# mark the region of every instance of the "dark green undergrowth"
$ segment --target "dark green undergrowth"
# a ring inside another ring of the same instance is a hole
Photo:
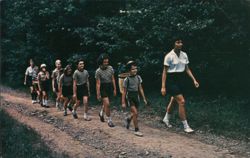
[[[64,154],[60,154],[60,155],[53,152],[43,143],[39,135],[33,130],[26,126],[19,123],[8,115],[8,114],[1,109],[0,110],[0,143],[1,141],[0,157],[7,158],[12,158],[16,157],[21,158],[44,158],[65,157],[69,157]]]
[[[250,101],[247,97],[233,96],[235,97],[219,96],[204,96],[198,95],[200,96],[186,96],[186,104],[187,116],[190,124],[194,129],[231,138],[236,139],[248,141],[250,140],[250,109],[249,105]],[[166,105],[171,97],[161,97],[160,94],[153,94],[148,96],[149,100],[150,100],[153,111],[152,115],[159,115],[163,118],[165,114],[166,109]],[[181,122],[179,118],[178,111],[178,106],[175,106],[173,112],[172,121],[177,127],[182,127]]]

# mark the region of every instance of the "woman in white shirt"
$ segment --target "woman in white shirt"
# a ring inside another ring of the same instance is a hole
[[[162,85],[161,92],[164,97],[168,92],[171,96],[171,99],[167,107],[167,111],[165,116],[163,120],[167,127],[172,127],[170,123],[169,124],[170,115],[173,106],[176,102],[179,106],[179,115],[182,122],[184,126],[184,131],[188,133],[194,132],[193,131],[193,129],[191,129],[187,122],[185,108],[185,100],[183,94],[183,80],[185,73],[184,74],[185,71],[188,75],[193,81],[195,87],[198,88],[199,84],[196,80],[188,66],[189,61],[188,58],[187,54],[185,52],[181,51],[183,44],[181,39],[176,39],[175,42],[174,49],[172,50],[165,56],[164,61],[164,67],[162,75]]]

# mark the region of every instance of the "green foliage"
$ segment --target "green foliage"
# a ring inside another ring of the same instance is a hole
[[[188,121],[191,127],[197,130],[227,137],[240,140],[249,141],[250,133],[249,101],[248,97],[238,97],[212,96],[208,96],[201,95],[197,96],[186,96],[186,108]],[[168,104],[170,96],[166,97],[159,97],[159,94],[155,93],[148,95],[146,91],[146,94],[151,104],[152,111],[145,110],[145,106],[141,106],[144,113],[150,112],[155,115],[160,116],[161,120],[165,115],[166,109],[166,105]],[[177,127],[184,128],[180,120],[178,110],[178,106],[174,106],[173,111],[171,117],[171,122]]]
[[[87,57],[88,69],[93,72],[96,67],[96,59],[100,53],[106,52],[110,55],[112,64],[116,68],[116,63],[120,62],[125,63],[131,59],[137,60],[141,69],[140,70],[146,85],[155,81],[159,84],[161,76],[163,57],[173,46],[173,39],[180,36],[184,41],[185,46],[184,50],[188,53],[193,71],[202,84],[201,88],[208,93],[213,93],[214,89],[220,90],[220,93],[227,92],[247,93],[249,89],[250,85],[247,81],[250,73],[239,73],[241,72],[249,72],[250,36],[250,24],[249,20],[250,15],[249,6],[249,2],[242,0],[230,0],[226,3],[222,1],[204,1],[190,0],[186,1],[138,0],[133,1],[123,0],[68,0],[62,1],[48,0],[36,1],[22,0],[18,1],[12,0],[5,0],[1,2],[2,13],[1,22],[3,27],[1,45],[3,54],[2,67],[3,76],[10,81],[12,85],[19,85],[23,82],[16,82],[23,79],[23,72],[28,64],[27,62],[30,57],[35,58],[37,65],[45,61],[51,71],[53,67],[55,59],[60,58],[64,62],[64,66],[67,62],[74,62],[76,54]],[[239,64],[241,68],[239,72]]]

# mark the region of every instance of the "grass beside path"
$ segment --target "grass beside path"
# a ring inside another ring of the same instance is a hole
[[[15,158],[13,157],[20,158],[50,158],[59,157],[54,153],[42,142],[41,138],[35,131],[24,125],[18,122],[12,118],[5,112],[0,108],[0,157],[7,158]],[[67,157],[64,154],[63,157]]]

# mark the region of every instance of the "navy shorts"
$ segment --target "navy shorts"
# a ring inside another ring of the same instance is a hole
[[[73,93],[73,86],[72,85],[70,86],[62,86],[62,93],[63,97],[66,97],[70,99],[72,97]]]
[[[185,77],[185,73],[181,72],[182,73],[168,73],[167,76],[166,89],[166,93],[172,95],[170,96],[184,95],[184,89]]]
[[[41,81],[40,83],[41,91],[43,91],[48,92],[49,90],[49,80],[45,80],[47,81]]]
[[[58,84],[56,79],[54,82],[54,87],[57,94],[59,91],[59,89]]]
[[[32,87],[33,83],[32,85],[32,76],[27,76],[26,83],[26,84],[28,87]]]
[[[101,83],[100,91],[102,99],[103,98],[109,97],[108,98],[112,97],[113,93],[112,83]]]
[[[127,92],[126,97],[127,106],[131,107],[132,106],[136,106],[134,107],[138,108],[140,104],[139,94],[138,91],[133,92],[131,91],[129,92]]]
[[[89,93],[88,88],[86,82],[85,84],[79,85],[77,85],[77,100],[82,100],[84,96],[89,96]]]

